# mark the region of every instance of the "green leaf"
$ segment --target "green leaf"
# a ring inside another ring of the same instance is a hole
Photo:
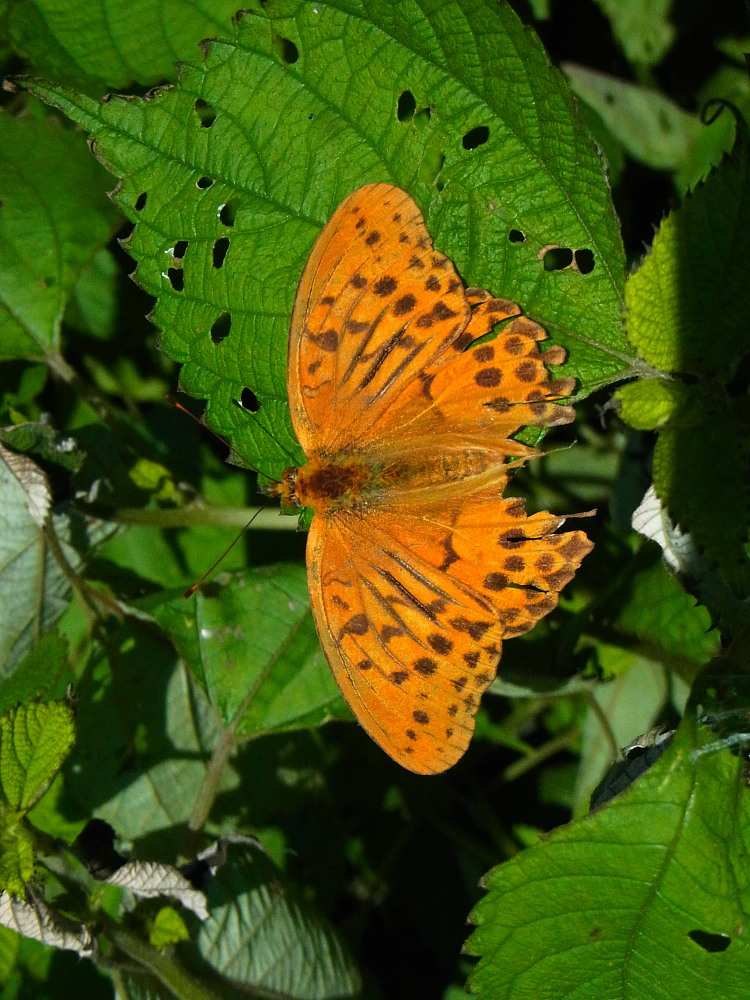
[[[156,914],[149,932],[149,942],[156,948],[160,949],[177,943],[184,940],[189,940],[189,933],[180,915],[171,907],[164,907]]]
[[[3,192],[3,210],[0,216],[0,255],[5,263],[0,273],[0,359],[40,359],[59,348],[61,319],[77,278],[91,257],[112,236],[120,216],[105,194],[105,173],[91,159],[81,137],[50,120],[18,119],[9,114],[0,115],[0,188]]]
[[[82,5],[74,0],[24,0],[13,6],[8,25],[9,34],[16,48],[33,62],[36,74],[95,86],[122,89],[133,83],[148,85],[174,77],[174,62],[194,57],[200,40],[226,30],[237,8],[236,0],[213,0],[207,7],[193,0],[141,0],[112,6],[101,0]]]
[[[40,639],[30,650],[28,654],[18,665],[12,675],[3,680],[0,689],[0,714],[16,704],[27,701],[32,697],[45,694],[64,677],[68,671],[67,644],[64,638],[55,632],[51,632]]]
[[[655,664],[668,667],[692,681],[696,668],[704,665],[715,654],[719,636],[711,627],[711,620],[706,608],[696,604],[695,600],[664,567],[650,545],[636,555],[628,570],[619,576],[608,599],[593,610],[599,636]]]
[[[310,612],[305,570],[293,564],[251,570],[239,576],[223,575],[187,601],[179,597],[163,604],[163,597],[148,600],[142,604],[164,626],[225,724],[237,724],[237,737],[252,737],[316,726],[329,719],[349,717],[317,639]]]
[[[613,762],[612,746],[602,733],[602,717],[605,717],[616,746],[621,748],[652,727],[667,703],[669,691],[667,671],[645,658],[630,654],[628,668],[608,684],[598,686],[592,694],[598,705],[598,711],[589,706],[583,726],[580,764],[576,777],[575,801],[577,813],[586,812],[591,795]],[[606,654],[598,659],[606,664]]]
[[[110,824],[124,840],[144,838],[159,832],[164,856],[175,856],[181,845],[182,832],[206,777],[207,767],[219,733],[215,714],[175,659],[174,651],[152,626],[131,621],[111,632],[107,657],[97,648],[89,649],[89,666],[80,683],[75,765],[64,770],[65,790],[61,807],[69,818],[89,818],[93,813]],[[237,778],[229,767],[218,779],[219,791],[233,787]]]
[[[746,594],[750,571],[744,547],[748,539],[748,524],[750,520],[750,483],[747,476],[749,453],[750,417],[742,401],[730,401],[718,393],[706,393],[694,422],[665,428],[658,436],[653,461],[653,473],[656,492],[680,528],[690,533],[696,546],[717,563],[724,577],[740,597]]]
[[[575,64],[565,64],[564,68],[574,92],[591,109],[595,111],[612,135],[634,159],[657,170],[670,170],[676,173],[675,183],[679,191],[686,191],[691,184],[697,183],[731,146],[734,136],[734,126],[730,115],[721,115],[709,125],[703,125],[697,115],[687,113],[674,102],[660,93]]]
[[[24,657],[28,655],[40,637],[50,629],[63,613],[69,600],[71,584],[58,558],[62,555],[73,570],[83,557],[70,542],[75,535],[77,545],[91,545],[105,528],[104,524],[88,525],[80,515],[59,514],[47,517],[51,497],[45,474],[29,457],[9,451],[0,446],[0,677],[9,677]]]
[[[545,842],[492,871],[485,879],[487,894],[471,916],[477,928],[467,943],[469,952],[481,958],[470,982],[474,995],[494,1000],[522,996],[558,1000],[561,990],[582,1000],[639,994],[657,1000],[688,996],[695,1000],[743,995],[750,964],[750,946],[741,933],[748,919],[749,874],[744,863],[750,827],[750,801],[743,780],[744,761],[723,748],[695,758],[695,749],[712,741],[713,733],[688,715],[668,752],[627,790],[595,814],[553,832]]]
[[[750,252],[750,185],[748,181],[748,143],[743,133],[731,155],[662,223],[650,253],[626,286],[627,324],[629,338],[646,362],[664,370],[728,379],[746,352],[748,299],[746,261]],[[716,219],[725,220],[717,227]]]
[[[117,315],[117,295],[121,273],[111,252],[105,248],[96,253],[88,264],[82,271],[76,284],[65,315],[65,321],[68,326],[101,340],[111,339],[115,335]]]
[[[565,373],[580,376],[585,388],[611,380],[630,366],[620,320],[624,264],[619,234],[603,170],[560,75],[550,67],[541,46],[510,9],[485,1],[448,7],[434,0],[406,20],[379,3],[341,1],[337,4],[276,0],[239,19],[233,37],[206,47],[204,66],[183,68],[178,85],[147,100],[96,102],[62,89],[29,85],[91,133],[98,157],[122,182],[115,199],[136,225],[127,250],[138,260],[137,281],[158,299],[153,318],[163,331],[162,347],[183,365],[181,381],[186,392],[209,399],[208,416],[215,429],[232,440],[236,458],[274,477],[301,457],[288,421],[285,362],[288,323],[299,275],[317,233],[345,195],[368,180],[390,180],[408,189],[418,200],[438,247],[452,257],[468,282],[514,298],[570,350]],[[541,258],[550,246],[592,251],[594,270],[547,271]],[[261,404],[254,414],[236,405],[247,386]],[[488,129],[487,141],[467,150],[463,141],[476,129]],[[403,95],[413,98],[414,115],[403,113]]]
[[[619,414],[624,421],[636,430],[657,430],[676,421],[691,423],[700,419],[699,408],[704,396],[699,388],[676,381],[667,381],[659,379],[645,379],[638,382],[632,382],[617,391],[613,396],[620,404]]]
[[[39,800],[72,748],[75,736],[72,710],[65,702],[33,703],[9,710],[0,719],[0,793],[7,807],[20,812],[27,811]]]
[[[201,924],[197,939],[200,954],[221,974],[235,982],[300,1000],[325,1000],[330,997],[351,997],[359,994],[361,985],[357,968],[332,927],[285,887],[282,875],[263,852],[248,844],[237,843],[228,845],[229,861],[220,867],[207,889],[211,919]]]
[[[26,884],[34,874],[36,858],[33,841],[27,828],[22,823],[22,813],[8,811],[0,806],[0,892],[6,892],[23,900],[26,895]],[[3,765],[0,761],[0,773]]]
[[[655,65],[659,63],[671,46],[675,36],[675,30],[668,17],[674,0],[595,0],[609,20],[614,34],[629,62],[647,65]]]

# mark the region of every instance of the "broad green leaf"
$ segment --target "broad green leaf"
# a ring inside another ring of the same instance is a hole
[[[537,1000],[559,1000],[561,993],[582,1000],[642,995],[657,1000],[686,996],[699,1000],[743,995],[750,969],[750,947],[741,930],[747,925],[750,878],[743,860],[749,847],[750,802],[743,778],[745,762],[724,746],[696,757],[695,751],[714,742],[714,733],[690,714],[664,756],[622,794],[593,815],[553,832],[546,841],[489,873],[484,882],[487,894],[471,916],[477,927],[468,942],[468,951],[481,959],[471,979],[472,992],[480,998],[533,997]]]
[[[69,705],[59,702],[46,703],[33,703],[11,709],[0,718],[0,793],[7,808],[18,811],[27,811],[39,800],[70,751],[74,740],[73,713]]]
[[[609,20],[614,34],[629,62],[647,65],[655,65],[659,63],[671,46],[675,36],[675,29],[669,18],[674,0],[595,0]]]
[[[91,158],[81,136],[50,120],[18,119],[5,113],[0,116],[0,188],[3,192],[3,209],[0,218],[0,256],[4,261],[0,274],[0,359],[41,359],[59,349],[61,318],[79,275],[94,253],[112,236],[120,216],[105,194],[106,175]]]
[[[237,8],[236,0],[137,0],[124,4],[96,0],[82,5],[74,0],[23,0],[13,6],[7,30],[15,47],[33,63],[35,74],[87,84],[97,89],[126,87],[131,84],[150,85],[174,77],[176,61],[193,58],[201,40],[226,31]]]
[[[627,284],[626,293],[628,337],[648,363],[664,370],[728,379],[747,350],[747,271],[745,262],[750,252],[750,185],[748,181],[748,143],[743,135],[734,150],[682,204],[663,221],[649,254]],[[725,220],[721,226],[716,225],[717,218]]]
[[[218,973],[239,984],[302,1000],[325,1000],[330,997],[351,997],[359,994],[361,985],[357,968],[331,926],[285,887],[281,874],[262,851],[240,842],[228,845],[228,860],[217,871],[207,890],[211,918],[200,925],[197,942],[200,954]]]
[[[202,67],[184,66],[177,86],[142,100],[96,102],[63,89],[29,85],[91,133],[98,157],[122,181],[115,200],[136,225],[127,249],[138,262],[136,278],[158,301],[152,318],[163,329],[162,347],[183,365],[181,381],[186,391],[208,399],[211,424],[233,442],[235,457],[274,477],[301,457],[288,420],[285,363],[288,320],[301,270],[317,233],[346,194],[369,180],[390,180],[411,191],[422,208],[437,246],[454,259],[466,281],[515,299],[570,350],[566,373],[580,376],[584,390],[617,377],[631,365],[620,319],[624,264],[619,234],[602,168],[560,75],[551,68],[540,45],[509,8],[482,0],[447,6],[434,0],[405,19],[381,4],[343,0],[336,4],[275,0],[240,18],[229,40],[209,44]],[[547,271],[542,258],[550,246],[592,251],[594,270]],[[236,406],[246,387],[254,393],[260,407],[254,413]]]
[[[110,339],[115,335],[118,303],[117,298],[121,273],[111,252],[105,248],[96,253],[88,264],[82,271],[76,284],[65,315],[65,321],[67,325],[98,339],[105,340]]]
[[[174,857],[181,844],[181,833],[206,778],[207,766],[218,735],[215,714],[175,660],[174,653],[154,629],[144,623],[125,623],[111,634],[107,659],[97,649],[91,650],[89,668],[80,683],[75,766],[65,767],[61,809],[69,818],[88,818],[93,814],[111,824],[121,839],[130,840],[160,833],[163,856]],[[236,786],[236,776],[229,767],[219,778],[217,793]]]
[[[164,604],[153,598],[143,605],[164,626],[225,724],[237,724],[237,737],[250,737],[316,726],[329,719],[349,717],[317,639],[310,612],[305,571],[301,566],[283,565],[252,570],[240,576],[223,575],[186,601],[181,596]]]

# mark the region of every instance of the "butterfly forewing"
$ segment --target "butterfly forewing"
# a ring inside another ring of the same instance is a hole
[[[455,352],[450,350],[468,324],[471,313],[462,283],[449,259],[435,250],[418,208],[405,191],[380,183],[362,188],[344,201],[319,236],[301,278],[292,318],[289,349],[288,384],[294,427],[304,451],[340,451],[352,444],[372,439],[369,428],[383,415],[398,406],[398,396],[430,364],[438,364]]]

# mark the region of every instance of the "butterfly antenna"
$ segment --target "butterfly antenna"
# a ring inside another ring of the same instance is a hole
[[[231,551],[244,534],[263,510],[267,509],[267,505],[264,504],[259,507],[234,539],[218,558],[183,595],[183,599],[189,599],[201,585],[214,571],[223,560]]]

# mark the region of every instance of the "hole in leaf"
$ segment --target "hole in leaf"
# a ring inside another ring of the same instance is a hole
[[[308,116],[308,120],[312,120],[315,118],[315,114],[313,113],[309,113]]]
[[[182,269],[174,268],[169,268],[167,271],[167,278],[175,291],[180,292],[184,290],[184,275]]]
[[[240,402],[243,408],[251,412],[255,413],[259,411],[261,404],[254,392],[245,386],[242,391]]]
[[[228,238],[222,237],[215,242],[213,248],[213,266],[218,269],[222,267],[226,257],[229,248],[230,242]]]
[[[220,207],[218,214],[220,220],[225,226],[230,227],[234,226],[239,206],[239,201],[236,199],[230,199],[229,201]]]
[[[196,183],[196,187],[200,189],[207,189],[211,187],[214,183],[213,179],[203,176]]]
[[[574,258],[580,274],[587,274],[593,272],[595,265],[595,260],[593,252],[586,248],[580,250],[576,250],[574,254]]]
[[[557,247],[548,249],[543,255],[543,262],[544,270],[548,272],[564,270],[570,266],[573,261],[573,252],[568,248]]]
[[[147,201],[148,197],[147,192],[142,192],[137,198],[134,206],[136,211],[140,212],[145,208]]]
[[[416,100],[414,94],[407,90],[400,94],[397,104],[397,118],[400,122],[404,122],[413,118],[416,110]]]
[[[199,97],[195,102],[194,109],[200,121],[200,127],[205,128],[210,128],[214,123],[217,116],[217,112],[209,103]]]
[[[516,229],[512,229],[509,233],[509,242],[514,243],[524,243],[526,240],[525,234],[521,231]]]
[[[188,241],[182,240],[176,243],[173,250],[173,256],[176,261],[178,261],[182,259],[187,251],[188,247]]]
[[[707,932],[700,930],[694,930],[688,933],[688,937],[695,943],[704,950],[710,953],[718,953],[726,951],[731,943],[731,939],[727,935]]]
[[[231,329],[231,315],[227,312],[223,312],[218,317],[212,326],[210,332],[213,343],[217,345],[227,338]]]
[[[486,143],[489,137],[489,128],[486,126],[477,126],[465,134],[462,139],[462,144],[465,149],[470,150],[474,149]]]
[[[272,45],[273,52],[281,62],[287,65],[292,65],[298,61],[299,57],[299,51],[296,45],[290,39],[275,35]]]

